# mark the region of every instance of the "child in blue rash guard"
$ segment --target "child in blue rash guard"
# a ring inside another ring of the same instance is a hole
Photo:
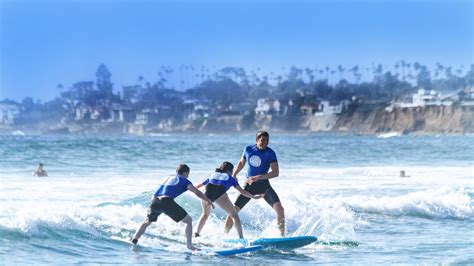
[[[190,169],[187,165],[181,164],[176,168],[177,175],[167,178],[154,194],[152,202],[149,208],[147,217],[140,226],[131,241],[133,244],[137,244],[138,240],[152,222],[156,222],[159,215],[162,213],[166,214],[176,222],[182,222],[186,224],[185,232],[187,240],[187,248],[193,251],[197,249],[192,244],[192,219],[183,208],[174,201],[174,199],[186,191],[189,190],[195,194],[211,207],[215,208],[211,201],[188,180]]]
[[[229,162],[223,162],[219,168],[216,168],[215,173],[200,184],[195,187],[199,188],[205,185],[205,194],[212,202],[216,202],[221,208],[225,210],[235,223],[239,238],[243,239],[243,235],[242,228],[239,216],[228,196],[226,192],[232,187],[236,188],[241,194],[254,199],[262,198],[265,195],[253,195],[241,188],[237,181],[238,180],[231,176],[234,166]],[[208,202],[202,201],[202,214],[199,220],[197,230],[195,234],[196,237],[200,236],[200,233],[204,226],[209,216],[211,210],[211,206]]]
[[[284,237],[285,233],[285,219],[283,207],[277,194],[271,186],[269,179],[274,178],[279,176],[279,168],[275,152],[268,146],[269,140],[269,134],[265,131],[258,131],[256,135],[256,144],[248,146],[244,149],[242,156],[235,169],[232,175],[237,178],[237,174],[242,170],[245,165],[247,166],[246,185],[244,189],[254,195],[264,193],[264,200],[273,208],[277,215],[277,221],[281,236]],[[237,213],[250,201],[250,198],[242,194],[241,194],[234,203]],[[231,228],[233,224],[231,217],[227,216],[225,224],[225,231],[228,232]]]

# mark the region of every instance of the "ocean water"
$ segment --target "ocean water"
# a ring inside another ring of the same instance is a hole
[[[397,263],[409,264],[456,263],[474,264],[474,136],[362,136],[315,134],[272,134],[269,145],[277,152],[281,175],[271,181],[285,208],[288,236],[311,235],[319,237],[318,242],[293,251],[268,250],[224,258],[188,252],[185,247],[184,226],[163,215],[149,227],[136,248],[127,243],[144,218],[152,195],[162,179],[174,173],[176,165],[183,162],[191,167],[190,180],[196,185],[210,174],[224,160],[237,162],[245,145],[254,144],[254,135],[212,135],[167,134],[142,137],[64,136],[0,136],[0,265],[37,264],[136,264],[185,263],[205,264],[218,263],[352,264]],[[276,237],[278,232],[273,211],[263,200],[252,200],[240,213],[246,238]],[[221,239],[237,238],[235,229],[228,234],[223,233],[224,213],[217,206],[195,244],[199,247],[222,247],[226,245]],[[199,199],[187,191],[176,200],[188,211],[195,225],[201,211]],[[39,162],[43,162],[50,177],[33,177],[31,173]],[[232,200],[236,198],[236,191],[232,188],[229,193]],[[410,177],[399,178],[401,169]],[[242,185],[244,177],[241,172],[239,179]]]

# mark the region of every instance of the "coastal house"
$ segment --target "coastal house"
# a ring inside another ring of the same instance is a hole
[[[140,111],[135,114],[135,124],[144,125],[154,125],[158,124],[162,121],[168,119],[172,116],[173,112],[172,111],[172,107],[168,105],[156,105],[155,108],[147,108]]]
[[[141,87],[138,85],[135,85],[131,86],[122,86],[122,93],[121,98],[124,103],[133,104],[138,102],[138,94]]]
[[[278,114],[280,114],[280,108],[281,106],[280,101],[276,100],[272,100],[263,98],[261,98],[257,100],[257,106],[254,111],[258,115]]]
[[[474,106],[474,87],[469,88],[464,90],[465,95],[461,101],[460,102],[461,105],[464,106]]]
[[[95,120],[99,118],[100,116],[100,112],[99,108],[93,108],[88,106],[82,105],[78,105],[80,106],[76,106],[74,110],[75,115],[74,120],[79,120],[88,119]]]
[[[325,100],[321,101],[317,107],[317,111],[313,114],[316,116],[336,115],[341,113],[342,112],[347,109],[347,108],[351,102],[350,100],[343,100],[338,103],[334,105],[331,105],[329,101]]]
[[[90,114],[90,108],[86,106],[80,105],[78,107],[77,105],[74,111],[75,115],[74,120],[81,120],[83,119]]]
[[[405,108],[411,108],[429,106],[449,106],[453,104],[457,100],[454,95],[447,95],[443,96],[439,93],[434,90],[419,89],[418,91],[410,96],[405,96],[401,102],[394,102],[389,106],[385,108],[385,110],[391,112],[394,107]]]
[[[255,108],[255,104],[253,102],[249,101],[243,101],[238,103],[233,103],[229,105],[229,110],[237,113],[243,115],[250,115]]]
[[[0,103],[0,124],[7,125],[12,125],[14,124],[14,120],[19,116],[20,112],[20,111],[17,105],[8,103]]]
[[[432,90],[419,89],[417,93],[413,94],[412,99],[412,104],[416,106],[440,105],[440,97],[439,99],[440,94],[436,93],[436,91]]]
[[[209,102],[206,100],[185,100],[185,105],[186,105],[190,106],[185,115],[185,120],[192,120],[192,121],[203,118],[208,118],[210,115],[210,110],[211,108]]]
[[[305,104],[300,107],[300,111],[302,115],[311,115],[315,114],[315,113],[318,109],[318,105],[314,104]]]
[[[136,114],[135,124],[142,125],[155,124],[159,122],[159,119],[158,110],[154,109],[144,109],[142,110]]]
[[[112,122],[121,122],[128,123],[132,122],[136,119],[136,115],[133,109],[132,108],[123,106],[118,104],[114,104],[110,110],[110,117],[109,121]]]

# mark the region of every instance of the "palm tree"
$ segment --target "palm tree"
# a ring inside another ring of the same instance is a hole
[[[336,72],[336,70],[331,70],[330,72],[331,76],[331,79],[334,83],[334,75]]]
[[[359,67],[356,65],[352,67],[349,71],[350,72],[352,72],[356,82],[359,82],[361,77],[359,71]]]
[[[319,79],[321,79],[322,76],[324,72],[324,69],[320,69],[319,71],[320,77]]]
[[[345,79],[344,78],[344,74],[345,68],[343,68],[340,64],[337,68],[339,73],[339,80]]]
[[[395,63],[394,67],[396,71],[396,76],[399,76],[400,72],[399,74],[400,62],[396,62],[396,65]]]
[[[59,91],[62,91],[64,88],[65,87],[61,84],[59,84],[56,86]]]
[[[405,81],[405,74],[406,62],[403,60],[401,60],[402,74],[402,80]]]
[[[313,70],[309,68],[305,68],[305,72],[309,79],[310,83],[313,83],[314,81],[314,79]]]

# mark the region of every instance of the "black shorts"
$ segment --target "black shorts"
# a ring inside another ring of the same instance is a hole
[[[149,208],[148,207],[148,212],[147,217],[150,222],[156,222],[158,217],[162,213],[164,213],[170,217],[176,222],[180,221],[186,217],[187,213],[184,209],[175,202],[172,198],[166,197],[159,199],[158,197],[154,197],[152,202]]]
[[[226,191],[225,187],[221,185],[217,185],[209,183],[206,186],[205,196],[211,200],[213,202],[219,198],[221,196],[226,193]]]
[[[265,194],[264,198],[267,203],[271,206],[272,206],[272,208],[275,203],[280,202],[280,200],[278,196],[271,186],[269,181],[267,180],[263,180],[252,183],[252,185],[246,184],[244,188],[247,191],[253,195],[261,194]],[[240,195],[235,202],[234,205],[240,208],[241,210],[250,200],[250,198]]]

